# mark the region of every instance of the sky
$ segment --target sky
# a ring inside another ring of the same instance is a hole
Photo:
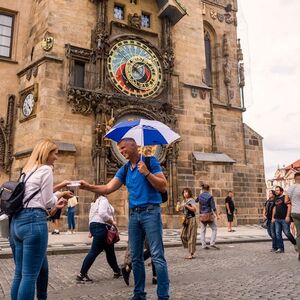
[[[300,75],[300,0],[238,0],[238,38],[240,38],[244,56],[246,85],[244,90],[246,111],[243,116],[244,122],[263,137],[265,170],[266,179],[271,179],[278,167],[287,166],[300,158],[300,107],[299,103]]]

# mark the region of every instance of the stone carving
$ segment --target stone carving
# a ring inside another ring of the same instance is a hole
[[[175,57],[173,49],[170,48],[170,49],[164,51],[163,56],[163,62],[166,70],[169,70],[167,71],[172,72],[174,67],[174,61]]]
[[[244,63],[240,63],[239,66],[238,71],[239,69],[239,85],[240,87],[244,87],[245,86],[245,82],[244,69]]]
[[[31,68],[27,70],[26,75],[26,79],[29,81],[31,79],[32,73],[32,68]]]
[[[228,38],[226,33],[224,33],[223,38],[223,55],[224,57],[228,57],[229,55],[229,49]]]
[[[234,22],[234,19],[231,13],[227,13],[223,16],[225,16],[225,22],[228,24],[230,24]]]
[[[217,13],[217,19],[221,22],[223,22],[225,17],[224,16],[223,14]]]
[[[49,51],[53,48],[54,42],[54,38],[48,33],[46,33],[42,41],[41,42],[41,46],[44,51]]]
[[[216,11],[212,10],[211,9],[210,14],[211,17],[214,21],[217,17],[217,15]]]
[[[6,123],[5,123],[3,118],[0,118],[0,169],[9,174],[11,165],[13,160],[13,130],[15,118],[15,97],[14,95],[10,95],[8,100],[8,104],[7,113]]]
[[[85,60],[93,62],[95,58],[95,53],[93,50],[89,49],[82,48],[70,45],[71,44],[67,44],[65,47],[65,54],[67,58],[78,57],[79,57]]]
[[[240,39],[238,39],[237,42],[237,60],[239,61],[243,61],[243,53],[241,47]]]
[[[231,81],[231,72],[229,62],[226,60],[223,65],[224,79],[224,81],[225,85],[229,85]]]
[[[136,13],[132,14],[129,14],[128,17],[128,22],[129,26],[139,29],[141,28],[141,17]]]
[[[37,77],[38,73],[38,67],[36,64],[32,69],[32,75],[35,77]]]

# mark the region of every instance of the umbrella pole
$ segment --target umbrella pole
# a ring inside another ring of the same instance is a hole
[[[144,142],[143,135],[143,127],[142,125],[141,136],[141,156],[140,160],[142,161],[143,151]]]

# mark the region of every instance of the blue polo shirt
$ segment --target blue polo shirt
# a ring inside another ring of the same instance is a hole
[[[139,172],[137,166],[140,160],[140,159],[136,162],[136,166],[132,169],[130,161],[128,162],[119,169],[116,174],[115,177],[123,183],[127,187],[129,195],[129,208],[140,207],[146,206],[150,204],[160,204],[162,200],[160,194],[150,183],[144,175]],[[150,159],[150,169],[149,171],[153,174],[157,174],[162,172],[161,167],[158,160],[153,156]],[[126,173],[125,166],[127,166],[127,176],[125,177]],[[143,162],[145,159],[143,156]]]

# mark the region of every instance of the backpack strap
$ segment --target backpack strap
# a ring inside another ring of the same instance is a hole
[[[25,208],[25,204],[27,209],[29,202],[29,201],[35,197],[41,190],[40,187],[39,189],[32,194],[31,194],[29,198],[25,200],[23,204]],[[23,173],[25,176],[24,178],[23,176],[23,181],[25,184],[28,180],[33,174],[37,169],[35,170],[29,174],[29,175],[25,180],[26,174],[22,172],[20,176],[21,177]]]
[[[144,162],[148,170],[151,172],[150,162],[150,158],[152,157],[147,156],[146,155],[145,160]],[[126,179],[128,171],[129,166],[128,162],[124,165],[124,169],[125,181],[126,183]]]

